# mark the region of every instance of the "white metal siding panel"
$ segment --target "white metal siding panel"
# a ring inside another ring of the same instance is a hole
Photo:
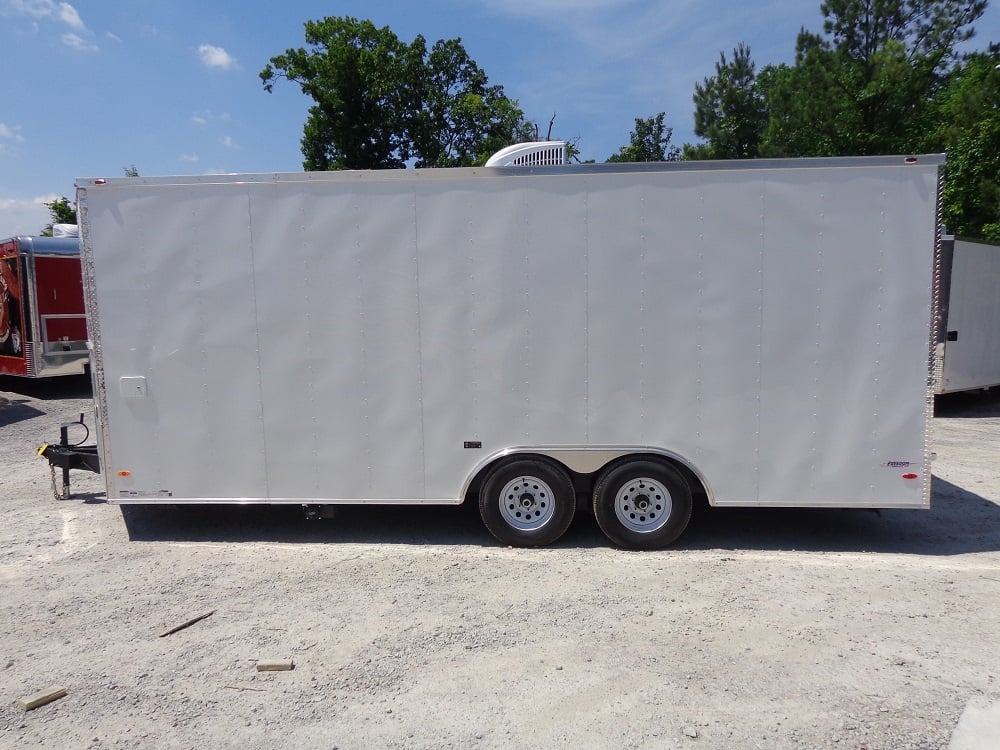
[[[843,505],[883,502],[921,504],[923,484],[900,478],[907,468],[888,468],[887,462],[909,462],[922,471],[925,415],[914,406],[926,398],[934,228],[933,213],[918,215],[906,208],[927,200],[926,191],[934,189],[934,175],[913,171],[911,180],[901,180],[898,171],[884,168],[829,174],[805,170],[768,181],[765,193],[763,367],[761,397],[761,500],[771,504],[809,503]]]
[[[577,181],[566,177],[540,180],[528,176],[501,180],[421,186],[417,201],[417,224],[419,228],[420,308],[426,450],[427,492],[430,497],[457,497],[468,471],[487,454],[515,445],[585,444],[587,440],[586,407],[586,221]],[[482,441],[482,450],[464,449],[465,441]]]
[[[112,485],[112,498],[122,491],[154,492],[166,488],[178,496],[257,497],[266,492],[265,455],[263,437],[247,201],[245,192],[219,187],[180,190],[166,187],[130,193],[119,201],[108,195],[92,202],[88,220],[99,251],[94,254],[97,293],[102,302],[100,326],[111,440],[107,450],[114,463],[102,467]],[[146,377],[148,394],[143,398],[122,396],[121,377]],[[116,478],[119,470],[132,471],[132,477]]]
[[[597,444],[647,444],[675,451],[697,464],[711,480],[717,498],[746,501],[757,498],[755,464],[760,327],[760,206],[747,192],[759,193],[759,177],[729,173],[724,180],[709,173],[656,173],[641,177],[620,175],[602,179],[589,198],[590,266],[590,337],[591,441]]]
[[[957,341],[945,341],[943,391],[953,391],[989,387],[1000,385],[1000,246],[955,239],[947,329],[958,333]]]
[[[423,481],[414,211],[412,190],[406,185],[368,184],[361,195],[341,186],[317,184],[306,194],[291,185],[255,186],[252,190],[251,213],[256,307],[270,493],[279,498],[363,498],[386,499],[423,496]]]

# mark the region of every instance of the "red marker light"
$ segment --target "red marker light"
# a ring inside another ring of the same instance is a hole
[[[99,178],[94,180],[94,184],[97,185],[102,185],[106,183],[106,179],[102,178]]]
[[[914,473],[904,473],[902,476],[903,479],[909,480],[916,479],[918,478],[918,474]]]
[[[913,156],[909,156],[904,158],[904,163],[907,164],[914,164],[918,163],[918,158]]]

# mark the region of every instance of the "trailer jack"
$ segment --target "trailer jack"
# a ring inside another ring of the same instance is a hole
[[[56,500],[70,500],[70,469],[77,469],[100,473],[100,463],[96,445],[81,445],[89,437],[90,431],[84,421],[82,412],[78,421],[62,423],[60,430],[60,441],[58,445],[52,445],[45,443],[38,449],[37,454],[48,459],[51,473],[53,495]],[[75,425],[82,425],[87,432],[81,443],[70,445],[68,436],[69,428]],[[62,486],[60,491],[56,478],[56,466],[62,469]]]

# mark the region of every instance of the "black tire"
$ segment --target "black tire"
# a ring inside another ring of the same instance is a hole
[[[491,534],[504,544],[521,547],[549,545],[559,539],[571,524],[575,511],[575,491],[568,473],[556,462],[538,458],[521,458],[506,461],[492,469],[486,477],[479,494],[479,510],[484,524]]]
[[[673,468],[664,462],[653,459],[637,459],[618,464],[604,473],[595,485],[593,496],[594,515],[602,531],[614,544],[627,549],[646,550],[661,549],[677,539],[687,526],[692,512],[692,493],[687,481]]]

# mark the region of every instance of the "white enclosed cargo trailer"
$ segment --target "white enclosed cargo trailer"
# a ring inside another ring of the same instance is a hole
[[[938,329],[937,364],[935,375],[935,392],[939,394],[990,388],[1000,385],[1000,245],[947,236],[942,238],[939,313],[941,324]]]
[[[776,161],[488,168],[154,178],[81,179],[78,192],[101,456],[111,501],[139,503],[456,504],[477,496],[486,527],[504,543],[549,544],[564,532],[578,507],[590,506],[608,537],[622,546],[652,549],[672,542],[688,523],[693,496],[719,506],[924,507],[929,504],[928,425],[931,416],[939,233],[936,215],[941,156]]]

